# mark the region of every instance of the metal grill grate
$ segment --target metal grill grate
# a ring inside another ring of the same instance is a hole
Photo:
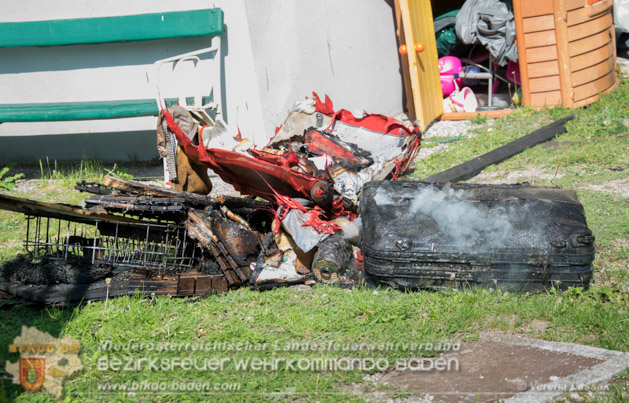
[[[26,237],[24,246],[31,258],[45,257],[63,260],[82,260],[92,263],[103,263],[132,268],[139,267],[162,270],[184,270],[197,267],[199,258],[196,248],[196,243],[187,236],[187,230],[183,227],[153,223],[131,224],[120,222],[103,222],[95,221],[93,225],[52,218],[28,216]]]

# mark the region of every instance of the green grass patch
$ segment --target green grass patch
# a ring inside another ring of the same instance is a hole
[[[556,137],[554,147],[544,144],[531,148],[496,166],[489,167],[487,171],[498,170],[515,170],[532,167],[553,172],[559,167],[558,173],[568,178],[554,181],[558,185],[571,185],[583,182],[592,183],[602,179],[626,178],[628,173],[617,169],[629,169],[629,129],[626,121],[629,117],[629,92],[625,81],[620,88],[606,95],[600,100],[584,108],[574,110],[562,108],[544,109],[535,112],[529,108],[522,108],[503,118],[493,120],[483,119],[475,122],[483,125],[473,130],[474,137],[461,139],[444,151],[435,153],[416,163],[415,172],[410,176],[414,179],[421,179],[460,164],[508,143],[545,125],[571,114],[575,114],[575,119],[566,124],[567,132]]]
[[[16,187],[15,181],[23,177],[25,175],[22,173],[12,175],[8,175],[8,173],[14,165],[10,165],[0,169],[0,189],[11,190]]]
[[[83,158],[78,164],[74,163],[59,163],[55,160],[51,161],[46,156],[46,160],[40,160],[39,164],[41,180],[58,180],[71,183],[84,180],[89,181],[102,181],[105,175],[110,174],[123,178],[129,179],[131,176],[114,163],[110,168],[97,158]]]
[[[18,360],[6,347],[21,332],[21,325],[34,326],[56,337],[69,336],[79,339],[84,370],[65,382],[64,401],[89,400],[130,401],[188,401],[208,398],[221,401],[302,400],[334,401],[364,400],[366,396],[351,394],[352,384],[361,384],[366,393],[381,393],[391,398],[408,396],[408,392],[371,383],[364,377],[376,371],[344,371],[238,370],[231,361],[221,371],[183,370],[99,371],[98,360],[153,357],[166,358],[230,358],[333,359],[343,357],[384,359],[393,365],[400,358],[435,355],[439,342],[476,339],[481,331],[505,331],[554,341],[573,342],[629,352],[629,278],[627,273],[629,258],[629,199],[605,188],[605,184],[626,180],[629,166],[629,147],[626,123],[629,101],[626,82],[621,87],[585,109],[569,110],[559,108],[533,111],[524,107],[508,117],[496,120],[478,119],[475,136],[447,143],[447,148],[417,162],[414,178],[423,178],[489,151],[573,112],[577,117],[567,125],[568,132],[557,137],[551,145],[539,145],[488,170],[503,176],[512,171],[531,172],[522,178],[536,185],[550,185],[576,189],[585,209],[588,222],[596,237],[597,251],[594,280],[589,290],[575,288],[565,292],[518,293],[484,290],[425,292],[405,292],[388,289],[367,289],[343,290],[331,287],[315,287],[310,292],[289,288],[260,292],[243,289],[199,300],[156,298],[154,305],[149,298],[127,297],[100,302],[67,308],[56,307],[32,308],[21,306],[0,308],[0,363]],[[101,163],[91,162],[69,170],[42,163],[42,183],[18,196],[75,204],[86,196],[72,189],[75,180],[98,180],[106,173]],[[209,394],[150,392],[97,394],[99,385],[118,382],[167,381],[206,381],[215,386],[230,382],[240,385],[238,390],[213,391]],[[267,347],[260,350],[200,352],[106,351],[98,346],[107,341],[123,344],[132,341],[151,343],[250,343]],[[26,229],[22,215],[0,211],[0,261],[11,259],[18,253]],[[44,392],[28,392],[6,380],[0,383],[0,398],[22,401],[52,401]],[[295,346],[315,345],[340,345],[340,349],[295,350]],[[425,344],[415,353],[401,348],[386,348],[388,342],[395,346]],[[610,399],[627,397],[626,388],[612,391]],[[376,350],[351,349],[362,344]],[[551,175],[536,177],[538,171]]]
[[[22,324],[36,327],[57,337],[70,336],[80,340],[84,371],[66,382],[63,392],[68,399],[98,398],[99,384],[164,380],[206,381],[219,385],[227,380],[240,384],[239,392],[213,394],[218,399],[256,401],[277,397],[292,399],[317,397],[323,400],[363,399],[350,393],[343,388],[354,383],[363,383],[365,375],[376,371],[321,371],[281,369],[277,371],[237,370],[235,360],[260,359],[337,359],[344,357],[381,359],[393,365],[399,359],[414,356],[431,356],[438,352],[427,346],[415,352],[386,346],[408,346],[421,343],[437,344],[457,340],[475,339],[482,330],[518,331],[551,340],[578,342],[606,348],[627,350],[627,312],[618,308],[626,302],[626,297],[611,290],[594,289],[587,291],[575,289],[562,293],[514,294],[484,290],[457,292],[426,292],[406,293],[388,289],[357,289],[349,291],[331,287],[316,287],[311,291],[280,289],[269,292],[257,292],[244,289],[190,303],[183,299],[158,298],[153,306],[148,298],[126,297],[109,301],[106,312],[102,301],[70,309],[50,308],[42,310],[14,307],[6,320],[0,323],[0,343],[6,346],[18,335]],[[152,371],[143,369],[128,371],[98,370],[98,363],[107,360],[148,357],[171,358],[189,357],[200,361],[207,357],[229,358],[229,362],[221,371],[183,370]],[[190,343],[198,346],[224,343],[260,346],[260,350],[227,351],[164,351],[107,351],[104,347],[109,342],[124,345],[129,342],[160,343]],[[19,401],[27,401],[41,394],[25,392],[8,384],[9,394]],[[528,325],[534,322],[548,324],[541,335]],[[16,355],[1,350],[0,361],[16,360]],[[113,400],[129,398],[125,392],[106,395]],[[148,394],[149,399],[168,399],[168,395]],[[338,345],[338,351],[318,346]],[[176,399],[195,398],[184,394]]]

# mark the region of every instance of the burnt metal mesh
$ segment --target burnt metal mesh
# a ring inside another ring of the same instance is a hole
[[[139,267],[162,270],[183,270],[192,268],[197,266],[199,258],[196,248],[196,243],[189,238],[184,227],[170,225],[146,223],[130,225],[122,222],[103,222],[95,221],[92,225],[53,218],[30,216],[27,219],[27,229],[24,244],[26,251],[31,258],[40,258],[44,257],[63,260],[82,260],[93,263],[102,263],[131,268]]]

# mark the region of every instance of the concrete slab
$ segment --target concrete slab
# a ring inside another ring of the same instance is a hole
[[[616,374],[629,367],[629,353],[614,351],[568,343],[553,342],[496,333],[483,333],[479,340],[463,343],[459,350],[446,353],[442,357],[449,365],[447,370],[417,370],[417,366],[413,370],[407,369],[394,371],[381,375],[379,379],[372,379],[378,383],[395,386],[415,393],[406,401],[419,402],[458,402],[462,401],[481,402],[501,400],[505,402],[539,402],[548,401],[563,393],[582,390],[596,384],[607,382]]]

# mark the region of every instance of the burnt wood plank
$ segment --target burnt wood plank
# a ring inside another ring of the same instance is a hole
[[[211,197],[157,186],[147,184],[137,181],[127,180],[108,175],[104,179],[103,185],[128,193],[152,196],[180,198],[191,204],[199,206],[211,206],[215,208],[219,206],[219,202],[215,199]]]
[[[573,119],[574,115],[569,116],[554,122],[505,145],[473,159],[464,163],[423,179],[424,182],[456,182],[469,179],[477,175],[484,170],[487,166],[499,163],[529,148],[554,138],[557,134],[566,132],[565,123]]]
[[[13,295],[33,301],[43,303],[64,303],[91,300],[101,300],[106,298],[107,294],[107,286],[105,280],[101,280],[87,284],[66,284],[44,285],[26,285],[7,282],[0,282],[0,290]],[[129,285],[129,280],[121,280],[113,279],[109,287],[109,298],[132,294],[133,292]]]

